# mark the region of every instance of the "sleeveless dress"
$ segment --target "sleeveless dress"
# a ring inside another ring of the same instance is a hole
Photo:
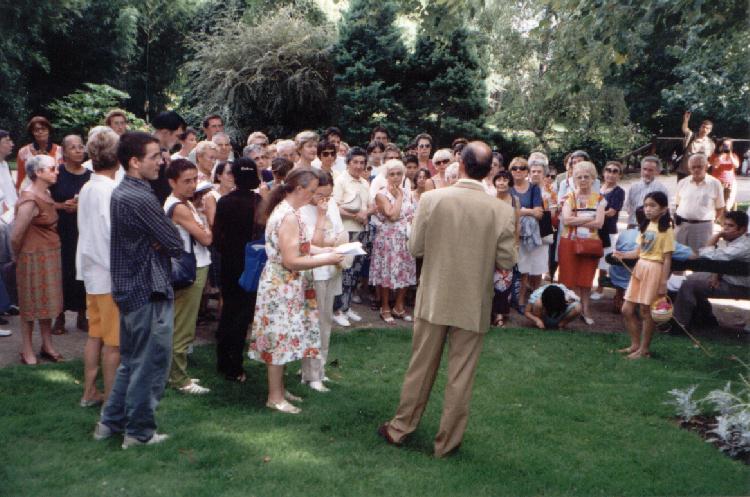
[[[290,271],[283,266],[279,246],[279,228],[286,217],[290,215],[295,216],[299,225],[300,252],[304,254],[309,253],[310,239],[305,236],[306,230],[299,214],[288,202],[282,201],[273,211],[266,226],[266,251],[268,260],[260,276],[255,312],[250,341],[248,357],[268,364],[281,365],[306,357],[315,358],[319,356],[320,340],[319,318],[315,293],[310,271]]]
[[[35,203],[39,213],[33,217],[24,238],[17,258],[16,271],[20,316],[23,321],[30,321],[40,319],[51,319],[57,317],[63,309],[61,255],[61,243],[57,231],[58,215],[52,198],[48,196],[43,197],[28,190],[22,192],[16,205],[16,214],[20,205],[29,202]]]
[[[416,260],[407,249],[407,227],[411,222],[414,212],[414,205],[411,200],[409,190],[403,190],[404,198],[398,220],[392,221],[387,220],[382,214],[378,213],[379,226],[373,242],[369,278],[370,285],[382,286],[391,289],[405,288],[416,284]],[[384,187],[377,193],[385,196],[390,204],[394,204],[397,199]]]

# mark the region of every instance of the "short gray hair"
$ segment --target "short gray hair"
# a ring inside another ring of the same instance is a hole
[[[227,133],[223,132],[216,132],[212,137],[211,141],[215,144],[217,144],[217,138],[226,138],[227,142],[231,144],[231,139]]]
[[[640,162],[641,167],[647,162],[651,162],[657,165],[657,172],[661,172],[662,168],[662,164],[660,159],[656,156],[652,155],[651,155],[644,157]]]
[[[37,174],[39,170],[56,166],[56,162],[53,157],[46,155],[36,155],[29,159],[25,164],[25,172],[30,181],[35,181],[37,178]]]
[[[688,160],[688,165],[692,162],[694,162],[694,160],[699,161],[701,166],[706,166],[708,163],[708,159],[706,155],[702,153],[696,153],[692,155],[691,155]]]
[[[244,147],[242,152],[242,156],[248,158],[249,158],[252,153],[257,151],[261,153],[263,152],[264,148],[264,146],[260,144],[252,144]]]
[[[391,159],[386,161],[383,167],[384,174],[387,176],[388,172],[395,169],[399,170],[404,174],[406,169],[402,161],[398,159]]]
[[[548,172],[549,159],[544,153],[540,152],[532,152],[528,158],[528,163],[529,169],[535,166],[539,167],[543,167],[544,172],[545,176]]]

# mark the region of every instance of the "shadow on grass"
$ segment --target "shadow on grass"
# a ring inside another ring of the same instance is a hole
[[[487,337],[477,373],[470,422],[461,451],[449,460],[434,460],[430,454],[441,411],[445,366],[441,369],[421,425],[401,450],[385,445],[374,432],[379,424],[393,416],[410,352],[410,333],[400,330],[362,330],[333,336],[330,359],[339,367],[328,367],[332,391],[322,395],[298,384],[296,363],[287,368],[288,389],[305,398],[299,417],[272,412],[265,408],[265,369],[260,363],[248,363],[248,384],[223,382],[214,372],[213,348],[199,346],[191,358],[190,371],[212,390],[209,395],[194,397],[168,391],[157,412],[161,430],[173,436],[164,445],[120,451],[118,438],[96,444],[90,437],[98,411],[76,407],[81,393],[81,362],[28,368],[19,366],[0,370],[1,417],[0,442],[6,456],[0,471],[0,495],[194,495],[517,495],[741,495],[747,491],[747,469],[671,423],[672,412],[664,403],[667,390],[695,383],[716,387],[736,378],[740,368],[729,355],[747,356],[747,350],[736,344],[711,344],[716,357],[706,357],[685,339],[661,336],[654,344],[654,360],[628,362],[613,351],[624,342],[623,336],[516,329],[492,330]]]

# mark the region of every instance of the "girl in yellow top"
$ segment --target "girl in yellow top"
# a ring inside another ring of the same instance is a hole
[[[638,259],[624,297],[625,302],[622,311],[631,340],[630,346],[618,351],[627,354],[628,359],[637,359],[650,356],[649,348],[655,325],[650,314],[650,305],[658,298],[667,294],[667,281],[670,275],[672,254],[675,248],[674,232],[668,206],[668,197],[662,192],[655,191],[646,195],[644,201],[644,212],[647,218],[640,226],[640,234],[637,239],[638,248],[630,252],[615,252],[614,257],[621,259]],[[639,330],[639,321],[635,309],[639,303],[641,307],[642,330]]]

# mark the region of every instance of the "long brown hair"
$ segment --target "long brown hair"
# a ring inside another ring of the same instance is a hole
[[[291,171],[286,177],[284,182],[274,187],[264,202],[261,209],[262,215],[262,225],[266,222],[277,205],[282,202],[287,195],[295,190],[299,186],[305,188],[309,186],[312,181],[318,181],[318,177],[314,171],[310,168],[299,168]]]

